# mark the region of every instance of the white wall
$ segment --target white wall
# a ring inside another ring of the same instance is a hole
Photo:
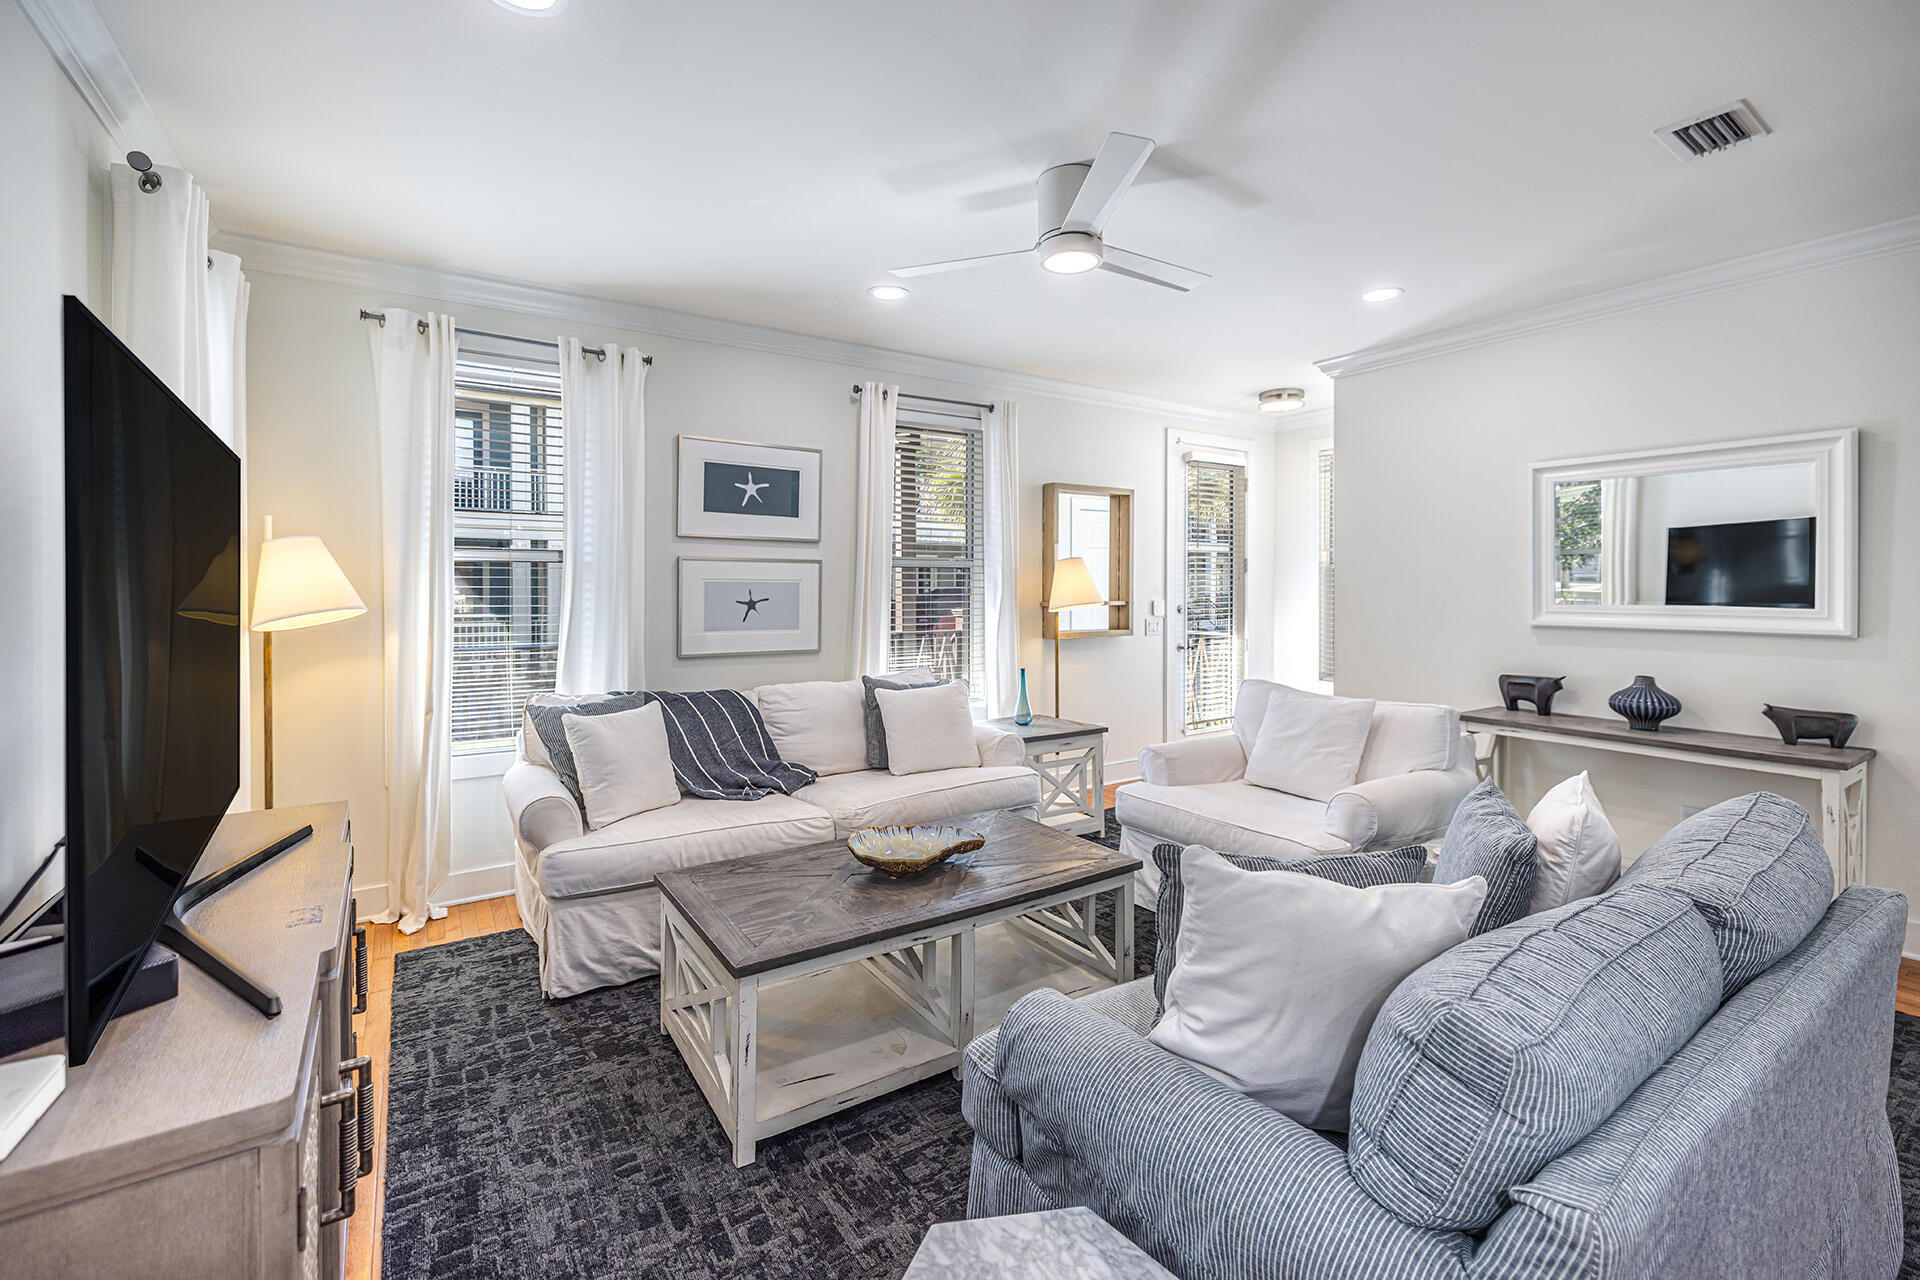
[[[0,4],[0,184],[4,184],[4,224],[0,224],[0,466],[0,541],[10,552],[9,604],[0,614],[0,705],[7,707],[8,729],[0,738],[0,905],[5,903],[64,831],[64,575],[61,297],[71,292],[105,315],[108,137],[15,4]]]
[[[873,370],[600,328],[588,329],[463,305],[452,309],[463,326],[548,339],[564,326],[586,339],[633,345],[656,356],[647,391],[645,612],[635,635],[651,687],[692,688],[845,677],[852,673],[851,616],[855,383],[875,376],[927,394],[977,400],[1006,399],[996,388],[895,378]],[[249,270],[252,292],[248,349],[250,498],[255,516],[274,515],[277,532],[321,534],[371,609],[357,620],[282,636],[276,644],[276,798],[286,804],[345,797],[352,802],[363,869],[384,868],[385,800],[382,781],[377,476],[364,308],[444,309],[427,300]],[[1052,707],[1051,646],[1039,640],[1040,488],[1048,480],[1113,485],[1135,489],[1135,597],[1164,597],[1165,417],[1021,394],[1021,650],[1036,711]],[[676,539],[674,533],[673,440],[680,433],[818,447],[824,451],[823,539],[818,547]],[[678,555],[730,555],[823,559],[822,652],[818,655],[689,659],[675,658],[673,560]],[[1132,777],[1140,748],[1163,739],[1163,637],[1146,637],[1138,621],[1134,636],[1068,641],[1063,650],[1065,714],[1108,722],[1110,777]],[[512,845],[495,778],[456,781],[452,899],[506,891]],[[1275,546],[1272,481],[1273,437],[1256,428],[1249,436],[1253,455],[1251,547]],[[1253,672],[1266,674],[1274,661],[1273,568],[1256,553],[1250,591]]]
[[[1762,702],[1860,713],[1857,744],[1879,749],[1870,776],[1868,880],[1920,895],[1920,673],[1920,393],[1920,254],[1906,254],[1343,378],[1338,382],[1338,684],[1343,691],[1394,698],[1438,699],[1469,709],[1496,703],[1495,677],[1504,672],[1566,675],[1555,711],[1606,715],[1605,698],[1638,674],[1651,674],[1686,704],[1675,724],[1770,736]],[[1848,426],[1861,428],[1861,607],[1858,639],[1533,628],[1529,621],[1529,463],[1539,460]],[[1560,748],[1516,748],[1516,801],[1524,810],[1548,784],[1586,767],[1632,856],[1695,806],[1768,786],[1812,807],[1813,783]]]

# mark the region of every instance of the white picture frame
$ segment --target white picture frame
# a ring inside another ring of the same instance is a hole
[[[677,558],[677,657],[684,658],[747,655],[819,653],[820,649],[821,560],[681,558]],[[743,606],[739,620],[733,619],[733,608]]]
[[[1561,628],[1603,628],[1853,637],[1858,635],[1858,429],[1842,429],[1533,463],[1531,469],[1532,626]],[[1652,603],[1570,604],[1556,602],[1555,486],[1571,481],[1644,477],[1796,463],[1812,466],[1816,541],[1813,608],[1792,608]]]
[[[816,448],[762,444],[681,434],[676,437],[676,516],[678,536],[688,538],[816,543],[820,539],[822,451]],[[739,489],[740,508],[732,507],[733,491]]]

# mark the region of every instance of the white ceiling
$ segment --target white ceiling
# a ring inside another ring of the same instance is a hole
[[[521,19],[488,0],[95,0],[186,166],[209,188],[223,230],[530,282],[1218,407],[1244,409],[1262,387],[1302,384],[1319,405],[1331,394],[1311,359],[1920,212],[1920,6],[1909,0],[1612,0],[1596,5],[1405,0],[977,0],[964,4],[882,0],[574,0],[558,19]],[[1090,157],[1109,129],[1151,135],[1161,145],[1107,232],[1113,244],[1210,271],[1215,281],[1186,296],[1107,274],[1055,278],[1024,262],[914,281],[909,302],[881,305],[864,294],[893,265],[1018,248],[1035,235],[1031,181],[1047,165]],[[1680,163],[1649,131],[1747,96],[1776,133],[1717,158]],[[1383,282],[1408,288],[1400,302],[1369,306],[1357,294]]]

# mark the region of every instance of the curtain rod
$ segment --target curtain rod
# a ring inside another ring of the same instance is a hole
[[[456,334],[512,341],[558,349],[556,342],[457,327]],[[384,314],[361,309],[358,316],[362,320],[374,320],[384,327],[387,318]],[[606,355],[604,348],[583,347],[581,353],[594,356],[604,362]],[[425,320],[418,320],[417,325],[419,332],[426,333],[428,328]],[[642,363],[650,367],[653,363],[653,356],[643,354]]]
[[[979,409],[991,413],[997,407],[992,403],[984,403],[930,396],[904,392],[897,393],[901,399],[911,399],[920,401],[955,405]],[[861,394],[863,390],[862,384],[855,383],[853,387],[854,394]]]

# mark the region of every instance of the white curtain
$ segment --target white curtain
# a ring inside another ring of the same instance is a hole
[[[635,518],[644,499],[644,390],[648,367],[640,350],[607,344],[591,354],[576,337],[559,339],[565,449],[563,515],[564,557],[558,639],[556,689],[566,693],[594,693],[644,685],[643,655],[630,650],[630,619],[644,601],[644,554],[640,521]]]
[[[385,757],[388,810],[386,849],[387,910],[374,919],[397,923],[402,933],[413,933],[446,911],[429,903],[448,867],[451,737],[449,720],[452,571],[451,492],[455,326],[452,316],[429,314],[426,318],[389,306],[382,325],[370,329],[381,459]]]
[[[1638,537],[1640,480],[1636,477],[1601,479],[1601,545],[1600,564],[1602,603],[1606,605],[1632,604],[1638,602]]]
[[[1002,401],[985,415],[986,570],[985,577],[986,689],[980,694],[987,716],[1012,715],[1017,697],[1019,600],[1018,593],[1019,493],[1017,407],[1012,401]]]
[[[241,534],[252,527],[247,495],[245,398],[246,330],[249,289],[238,256],[210,249],[210,202],[189,173],[172,167],[155,168],[162,185],[152,193],[139,190],[139,174],[123,163],[109,167],[113,200],[110,322],[116,333],[241,459]],[[241,645],[241,775],[235,810],[251,808],[252,752],[252,643]],[[241,600],[251,599],[251,560],[241,556]]]
[[[887,640],[890,614],[895,430],[898,388],[875,382],[862,384],[857,445],[855,574],[853,588],[854,677],[887,671]]]

